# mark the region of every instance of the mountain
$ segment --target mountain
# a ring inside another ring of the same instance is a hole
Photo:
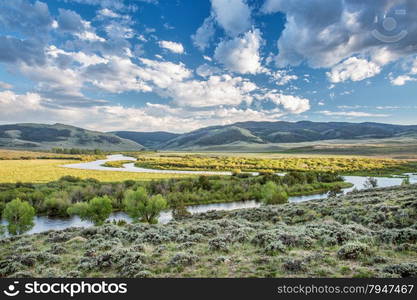
[[[379,139],[413,135],[417,134],[417,126],[407,126],[376,123],[358,123],[336,122],[312,122],[308,121],[292,122],[242,122],[224,126],[216,126],[199,129],[198,130],[183,134],[159,146],[162,149],[198,149],[229,145],[234,148],[238,147],[242,144],[269,144],[292,143],[306,142],[326,140]]]
[[[140,144],[149,149],[158,149],[159,145],[167,142],[181,135],[178,134],[167,132],[160,131],[156,132],[145,132],[123,131],[110,132],[110,133],[125,139],[128,139]]]
[[[55,147],[111,150],[118,151],[139,150],[144,148],[162,150],[187,150],[238,151],[250,150],[255,152],[259,149],[277,151],[286,144],[290,144],[294,147],[308,147],[312,145],[305,145],[301,143],[320,143],[320,141],[337,141],[350,140],[359,145],[367,140],[392,139],[393,143],[400,139],[417,140],[417,125],[407,126],[377,123],[320,122],[312,122],[308,121],[292,122],[277,121],[279,122],[242,122],[229,125],[202,128],[188,133],[180,134],[165,132],[143,132],[121,131],[109,133],[96,132],[61,124],[50,125],[36,124],[26,124],[0,125],[0,148],[48,149]]]
[[[47,150],[55,147],[64,148],[95,149],[120,151],[137,150],[143,149],[143,146],[133,141],[121,138],[113,134],[92,131],[67,125],[59,124],[50,125],[42,124],[29,124],[0,125],[0,147],[5,148],[12,148],[31,149],[35,150],[40,149]]]

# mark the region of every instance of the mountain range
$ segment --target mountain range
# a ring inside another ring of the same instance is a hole
[[[42,124],[24,124],[0,125],[0,148],[49,149],[55,147],[123,151],[148,149],[163,150],[200,150],[217,148],[218,149],[229,149],[238,148],[242,145],[274,145],[288,143],[296,143],[332,140],[353,140],[378,139],[409,137],[413,138],[417,137],[417,125],[397,125],[377,123],[319,122],[304,121],[296,122],[242,122],[229,125],[205,127],[191,132],[180,134],[159,131],[153,132],[118,131],[106,133],[98,132],[61,124],[48,125]]]
[[[19,149],[48,150],[55,148],[68,148],[91,149],[110,150],[119,151],[140,150],[145,147],[131,140],[125,139],[110,133],[105,133],[88,130],[72,126],[61,124],[48,125],[44,124],[35,124],[26,123],[22,124],[0,125],[0,148]]]

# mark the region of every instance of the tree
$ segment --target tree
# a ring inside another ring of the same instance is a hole
[[[264,185],[263,186],[261,192],[263,202],[268,205],[277,204],[283,204],[288,202],[288,195],[286,191],[280,186],[271,181],[269,181]]]
[[[113,210],[112,203],[111,199],[107,196],[102,197],[96,197],[92,199],[88,202],[77,203],[72,206],[68,208],[67,212],[71,215],[77,215],[83,220],[87,220],[93,222],[96,226],[104,224],[104,222],[110,215]]]
[[[373,177],[368,177],[365,183],[364,182],[364,187],[367,189],[376,188],[378,185],[377,179]]]
[[[35,214],[35,210],[27,201],[22,201],[18,198],[17,198],[6,204],[3,213],[3,217],[8,223],[8,230],[10,234],[14,235],[21,234],[31,229],[34,225],[33,221]]]
[[[140,187],[135,191],[128,191],[124,200],[125,211],[130,217],[136,221],[140,220],[140,221],[149,223],[154,224],[158,222],[158,218],[161,211],[167,208],[167,201],[160,195],[150,197],[144,187]]]

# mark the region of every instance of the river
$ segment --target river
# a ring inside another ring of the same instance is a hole
[[[110,168],[101,166],[106,162],[111,161],[129,160],[134,161],[137,159],[119,155],[111,155],[108,159],[85,163],[69,165],[65,165],[64,167],[93,170],[133,172],[150,172],[171,173],[188,172],[185,174],[211,174],[230,175],[230,172],[216,172],[194,171],[158,170],[145,169],[134,167],[134,163],[124,165],[124,168]],[[45,216],[36,216],[34,221],[35,225],[31,230],[27,232],[29,234],[38,233],[50,230],[59,230],[71,227],[84,227],[93,226],[90,222],[81,220],[77,215],[69,218],[52,218]],[[212,210],[231,210],[247,208],[254,208],[259,207],[262,203],[255,201],[242,201],[238,202],[232,202],[187,206],[188,211],[193,214],[206,212]],[[353,184],[353,186],[342,191],[345,193],[350,192],[356,188],[358,190],[364,189],[364,184],[368,178],[361,176],[344,176],[345,181]],[[377,177],[378,187],[388,187],[400,185],[404,178]],[[316,194],[303,196],[290,197],[288,202],[295,203],[326,198],[328,194]],[[131,223],[131,218],[122,212],[116,212],[111,214],[109,220],[124,220]],[[163,211],[159,218],[159,223],[166,223],[173,219],[170,211]],[[404,174],[409,176],[411,183],[417,183],[417,174]],[[3,225],[6,222],[2,221]]]

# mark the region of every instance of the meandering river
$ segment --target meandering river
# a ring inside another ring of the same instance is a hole
[[[134,166],[135,158],[119,155],[110,155],[107,159],[84,163],[66,165],[62,167],[81,169],[111,171],[149,173],[167,173],[184,174],[231,175],[231,172],[188,171],[166,170],[159,170],[140,168]],[[58,230],[73,227],[84,227],[93,226],[90,222],[81,220],[79,217],[75,216],[68,218],[52,218],[45,216],[37,216],[34,221],[35,225],[31,230],[27,232],[29,234],[38,233],[50,230]],[[246,208],[252,208],[259,207],[261,203],[254,201],[242,201],[238,202],[218,203],[200,205],[188,206],[188,210],[191,214],[206,212],[212,210],[230,210]],[[359,190],[364,189],[364,185],[368,177],[358,176],[344,176],[345,181],[353,184],[353,186],[342,191],[345,193],[349,192],[356,188]],[[388,187],[401,185],[403,178],[399,178],[377,177],[378,187]],[[290,197],[289,202],[295,203],[318,199],[326,198],[328,194],[316,194],[313,195]],[[101,166],[106,162],[111,161],[122,161],[120,160],[132,161],[132,163],[127,163],[121,168],[110,168]],[[124,220],[131,223],[131,218],[122,212],[116,212],[110,215],[109,220]],[[173,219],[170,211],[163,211],[159,218],[159,223],[166,223]],[[411,183],[417,183],[417,174],[404,174],[409,176]],[[251,173],[256,176],[259,173]]]

